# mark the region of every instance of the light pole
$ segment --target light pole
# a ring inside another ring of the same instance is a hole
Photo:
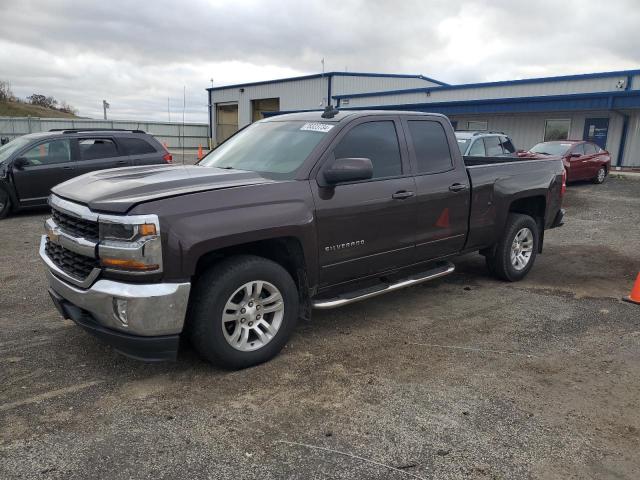
[[[111,108],[110,107],[110,104],[105,100],[103,98],[103,112],[104,120],[107,120],[107,109]]]

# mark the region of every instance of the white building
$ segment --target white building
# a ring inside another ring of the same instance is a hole
[[[341,109],[383,109],[429,111],[447,114],[456,129],[501,131],[511,136],[518,148],[527,149],[546,139],[589,139],[611,152],[613,166],[640,166],[640,70],[588,74],[458,85],[449,85],[425,76],[336,72],[275,80],[209,88],[210,137],[218,144],[239,129],[256,120],[273,114],[309,110],[322,110],[329,100]]]

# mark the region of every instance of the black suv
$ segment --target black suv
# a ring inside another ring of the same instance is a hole
[[[102,129],[82,130],[53,130],[48,132],[28,134],[17,138],[0,147],[0,218],[4,218],[12,210],[25,207],[45,205],[52,187],[69,179],[94,170],[131,166],[172,163],[172,156],[163,145],[150,135],[140,130],[106,130]]]

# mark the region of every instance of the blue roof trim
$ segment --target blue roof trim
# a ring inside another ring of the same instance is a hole
[[[418,74],[397,74],[375,73],[351,72],[326,72],[326,73],[315,74],[277,79],[229,85],[217,87],[210,87],[205,90],[210,91],[216,91],[228,89],[280,83],[292,81],[307,80],[333,76],[351,76],[374,77],[399,78],[416,78],[431,82],[441,86],[448,86],[449,84]]]
[[[606,78],[626,75],[627,79],[635,75],[640,75],[640,69],[638,70],[615,71],[562,76],[546,77],[526,79],[489,82],[452,85],[444,85],[437,87],[422,87],[414,89],[394,90],[352,94],[346,94],[334,96],[335,99],[348,98],[355,98],[373,96],[381,96],[411,93],[418,93],[422,91],[442,91],[474,88],[493,87],[528,84],[535,83],[545,83],[563,81],[581,80],[597,78]]]
[[[630,90],[628,91],[606,92],[530,97],[514,97],[495,99],[403,104],[360,107],[346,107],[341,110],[358,110],[367,109],[390,110],[412,110],[442,113],[447,115],[460,114],[503,113],[555,111],[568,110],[603,110],[633,108],[640,108],[640,90]]]

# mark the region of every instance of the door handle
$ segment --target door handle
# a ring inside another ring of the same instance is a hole
[[[74,168],[71,166],[65,166],[64,165],[63,170],[70,170]]]
[[[409,198],[414,196],[415,194],[414,192],[410,191],[399,191],[395,193],[392,196],[393,199],[401,199],[401,200]]]
[[[455,183],[449,186],[449,190],[453,192],[457,192],[462,191],[467,189],[467,186],[463,184],[457,183]]]
[[[119,160],[121,161],[117,161],[116,164],[121,165],[128,163],[128,162],[124,160]]]

